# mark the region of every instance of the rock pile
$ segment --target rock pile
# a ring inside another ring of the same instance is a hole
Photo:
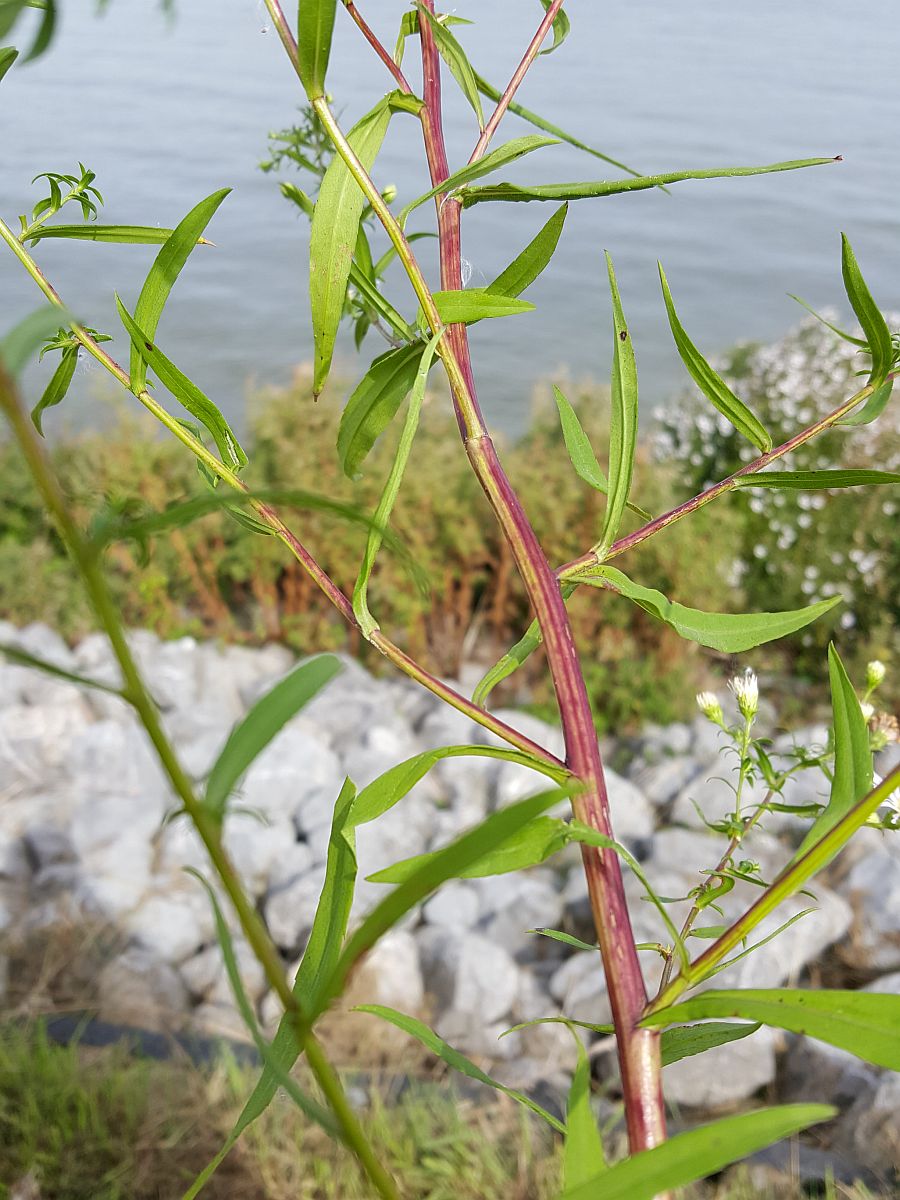
[[[243,1034],[225,976],[208,901],[185,867],[208,873],[202,847],[184,820],[164,821],[175,801],[143,731],[118,697],[0,661],[0,917],[7,975],[52,934],[104,929],[69,973],[89,985],[91,1003],[104,1019],[156,1028],[177,1025],[237,1037]],[[443,1037],[469,1055],[491,1060],[493,1074],[514,1087],[562,1086],[574,1062],[574,1042],[564,1025],[539,1025],[497,1040],[508,1026],[559,1013],[596,1023],[608,1020],[609,1008],[598,957],[528,931],[549,926],[594,941],[578,852],[573,847],[527,873],[449,883],[376,947],[365,966],[366,1000],[426,1016]],[[342,672],[279,734],[248,771],[226,829],[226,846],[287,964],[295,963],[305,946],[321,886],[332,807],[346,774],[361,787],[401,760],[437,746],[491,740],[479,726],[403,680],[378,680],[348,658]],[[815,909],[775,939],[717,976],[717,985],[768,987],[813,980],[824,955],[830,981],[896,991],[900,985],[900,841],[866,830],[814,893],[788,902],[757,934],[760,939],[806,907]],[[724,846],[703,824],[727,813],[734,798],[718,777],[727,772],[714,727],[701,718],[690,724],[646,729],[639,738],[606,748],[625,773],[608,772],[614,825],[663,896],[685,896]],[[723,1109],[768,1088],[787,1098],[832,1098],[851,1114],[836,1135],[842,1151],[873,1166],[894,1164],[900,1130],[898,1080],[812,1042],[761,1029],[752,1037],[666,1068],[669,1098],[688,1109]],[[207,645],[187,638],[165,644],[143,631],[130,639],[181,759],[194,779],[203,780],[234,722],[293,662],[286,649]],[[384,819],[358,829],[359,878],[354,919],[385,893],[364,877],[400,859],[436,848],[496,809],[544,785],[526,768],[490,758],[442,760]],[[115,684],[116,670],[105,638],[92,634],[71,650],[50,628],[0,628],[0,639],[80,674]],[[747,842],[746,852],[769,878],[783,865],[803,831],[792,819],[775,816]],[[267,1028],[277,1020],[278,1008],[253,957],[237,939],[246,988]],[[639,942],[666,942],[665,930],[634,875],[626,881]],[[503,711],[503,719],[560,754],[560,731],[526,713]],[[816,799],[825,782],[805,773],[787,798],[792,804]],[[722,899],[723,921],[735,916],[753,891],[741,885]],[[661,959],[650,949],[643,956],[648,985],[658,984]],[[824,729],[797,730],[794,740],[822,741]],[[792,739],[782,737],[773,750],[785,754]]]

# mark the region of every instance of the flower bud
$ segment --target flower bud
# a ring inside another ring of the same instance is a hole
[[[870,703],[866,702],[862,702],[860,706],[863,717],[867,724],[870,722],[875,714],[874,706]]]
[[[759,703],[758,681],[755,673],[751,668],[747,668],[741,675],[736,676],[730,681],[728,686],[735,696],[741,715],[748,720],[752,719],[758,711]]]
[[[877,660],[873,660],[867,664],[866,685],[869,690],[873,690],[879,686],[883,681],[886,675],[886,668],[883,662]]]
[[[715,694],[711,692],[705,691],[696,695],[696,702],[702,714],[714,723],[721,724],[724,719],[720,703]]]

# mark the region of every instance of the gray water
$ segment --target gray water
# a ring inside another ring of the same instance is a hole
[[[684,379],[663,314],[655,259],[666,267],[682,320],[707,353],[743,340],[776,338],[801,314],[785,293],[797,292],[816,305],[846,306],[840,280],[839,232],[847,231],[881,307],[900,308],[900,175],[897,0],[868,0],[864,21],[837,0],[758,0],[751,4],[648,0],[616,4],[569,0],[574,33],[562,50],[538,61],[518,98],[580,137],[647,172],[844,154],[844,163],[776,176],[678,185],[670,195],[648,192],[574,204],[554,263],[528,294],[538,311],[473,330],[480,395],[489,418],[511,432],[526,423],[535,381],[608,377],[611,337],[602,250],[611,251],[636,345],[644,412],[675,394]],[[311,357],[311,329],[305,296],[308,225],[279,195],[276,179],[257,170],[269,130],[290,124],[301,97],[259,0],[178,0],[174,23],[150,0],[113,0],[104,18],[94,17],[94,0],[63,0],[59,34],[50,55],[7,76],[2,85],[0,212],[9,223],[39,196],[28,180],[40,170],[72,170],[79,158],[97,172],[106,221],[174,225],[196,201],[225,184],[234,188],[209,230],[217,248],[196,252],[173,293],[159,331],[160,346],[240,424],[253,388],[288,380],[292,366]],[[125,338],[117,329],[112,292],[133,303],[154,250],[49,241],[38,245],[37,258],[70,307],[89,325],[118,334],[114,353],[127,358]],[[479,23],[461,33],[480,72],[502,86],[534,30],[540,11],[534,0],[458,0],[455,10]],[[549,205],[484,205],[465,214],[464,247],[473,286],[489,280],[518,252],[552,211]],[[346,125],[367,109],[389,81],[340,11],[329,84]],[[425,190],[421,147],[410,118],[396,117],[375,171],[379,185],[395,182],[404,198]],[[609,177],[604,165],[562,144],[516,164],[501,176],[531,183]],[[0,256],[2,329],[40,301],[31,282],[9,255]],[[462,165],[476,140],[472,114],[447,81],[450,164]],[[103,371],[81,367],[68,421],[100,421]],[[362,7],[390,45],[405,4],[398,0],[363,0]],[[363,369],[347,337],[339,346],[338,368],[348,380]],[[518,119],[507,118],[504,138],[530,131]]]

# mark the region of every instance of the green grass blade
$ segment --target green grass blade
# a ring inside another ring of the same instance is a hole
[[[337,0],[298,0],[297,51],[300,76],[310,101],[316,100],[324,94],[326,76],[330,53],[337,4]]]
[[[44,435],[42,426],[43,414],[48,408],[54,407],[61,403],[67,393],[77,367],[78,351],[76,347],[72,346],[65,349],[59,362],[39,402],[32,410],[31,414],[32,420],[39,434]]]
[[[433,1054],[462,1075],[491,1087],[510,1097],[541,1117],[559,1133],[565,1132],[563,1124],[534,1101],[517,1090],[509,1088],[489,1076],[464,1055],[442,1039],[423,1022],[389,1007],[378,1005],[359,1005],[354,1011],[369,1013],[386,1021],[415,1038]]]
[[[310,298],[315,346],[314,394],[320,393],[329,374],[338,327],[343,314],[354,247],[357,243],[359,225],[366,202],[365,197],[342,157],[334,155],[322,180],[312,217],[310,239]],[[383,98],[350,130],[347,139],[366,171],[370,172],[380,149],[393,112],[387,98]]]
[[[223,461],[231,470],[240,471],[248,462],[247,456],[218,407],[152,342],[151,337],[127,311],[117,296],[116,303],[120,318],[132,342],[132,354],[140,356],[144,369],[144,381],[147,367],[151,367],[161,382],[190,414],[206,428],[214,440]]]
[[[742,989],[703,992],[671,1007],[655,1013],[643,1025],[665,1025],[676,1022],[718,1017],[736,1017],[812,1037],[849,1052],[862,1060],[900,1072],[900,996],[856,990]]]
[[[290,719],[342,670],[342,664],[335,655],[323,654],[300,664],[257,701],[242,720],[233,730],[211,769],[205,790],[204,803],[220,823],[225,815],[226,803],[240,780],[252,763]]]
[[[885,381],[892,365],[893,347],[889,329],[865,282],[848,238],[842,233],[842,274],[846,292],[864,334],[872,361],[870,382],[878,386]]]
[[[714,1047],[750,1036],[761,1027],[761,1022],[748,1023],[722,1022],[709,1021],[694,1025],[685,1025],[664,1029],[661,1040],[661,1051],[662,1065],[666,1066],[685,1058],[701,1054]]]
[[[834,762],[830,798],[824,810],[811,827],[793,858],[798,859],[836,825],[873,788],[873,756],[870,748],[868,726],[855,690],[833,643],[828,652],[834,735]]]
[[[146,335],[146,340],[151,341],[155,338],[158,323],[174,283],[213,216],[231,189],[226,188],[215,192],[195,206],[177,226],[160,250],[142,287],[134,313],[134,322]],[[130,360],[131,389],[136,395],[145,387],[147,364],[137,345],[133,343]]]
[[[635,583],[616,568],[601,566],[579,574],[576,581],[610,589],[631,600],[653,616],[663,621],[686,639],[725,653],[739,653],[788,635],[805,627],[840,603],[842,597],[833,597],[802,609],[773,613],[737,614],[722,614],[705,612],[671,601],[660,592]]]
[[[565,1190],[560,1200],[652,1200],[656,1195],[707,1177],[769,1145],[834,1116],[837,1110],[829,1106],[808,1104],[781,1106],[724,1118],[677,1135],[661,1145],[633,1155],[577,1188]]]
[[[439,53],[446,63],[476,115],[479,129],[484,130],[484,119],[479,92],[473,69],[462,46],[453,34],[425,7],[417,2],[420,23],[423,17],[427,20]]]
[[[417,342],[391,350],[375,359],[350,397],[341,418],[337,440],[338,456],[345,474],[352,478],[356,475],[375,442],[388,426],[405,398],[414,385],[425,349],[425,342]]]
[[[662,264],[658,263],[659,275],[669,322],[678,352],[688,372],[699,389],[715,408],[726,417],[731,424],[763,453],[768,453],[773,444],[770,434],[750,410],[733,392],[691,341],[677,315],[668,282]]]
[[[678,171],[614,181],[596,181],[529,186],[523,186],[504,183],[467,187],[460,194],[465,206],[486,202],[562,201],[595,198],[658,187],[685,181],[754,176],[829,164],[837,160],[830,158],[813,158],[781,162],[762,166]]]
[[[735,487],[748,487],[779,488],[798,490],[813,490],[840,489],[861,486],[876,486],[900,483],[900,473],[886,471],[862,469],[844,470],[786,471],[753,472],[735,477]]]
[[[607,252],[606,257],[613,312],[614,346],[611,386],[611,401],[608,500],[603,529],[597,550],[598,558],[602,559],[615,539],[628,498],[633,472],[637,440],[638,412],[638,392],[637,373],[633,345],[625,320],[611,258]]]
[[[486,287],[485,291],[516,298],[536,280],[549,264],[559,242],[568,211],[568,204],[563,204],[544,225],[535,237],[496,279]]]

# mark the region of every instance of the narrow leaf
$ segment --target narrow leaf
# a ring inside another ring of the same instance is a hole
[[[83,240],[108,243],[139,244],[163,244],[172,236],[173,230],[164,228],[126,225],[101,225],[93,224],[57,225],[46,225],[37,227],[28,239],[32,244],[48,238]],[[197,238],[197,245],[211,244],[206,238]]]
[[[134,313],[134,322],[146,335],[145,340],[152,341],[156,334],[158,323],[174,283],[216,211],[231,189],[225,188],[214,193],[195,206],[178,225],[160,250],[143,285]],[[137,395],[145,387],[147,363],[137,345],[133,342],[130,361],[131,389]]]
[[[806,1104],[775,1107],[720,1119],[680,1134],[653,1149],[638,1152],[577,1188],[565,1190],[560,1200],[651,1200],[659,1194],[708,1177],[762,1148],[836,1115],[836,1109],[824,1105]]]
[[[581,951],[598,952],[599,948],[597,944],[589,944],[565,932],[545,927],[528,930],[527,932],[544,936]]]
[[[565,1189],[575,1189],[595,1179],[606,1163],[603,1147],[595,1117],[591,1105],[591,1081],[590,1060],[580,1039],[573,1031],[577,1048],[577,1060],[568,1097],[563,1167]]]
[[[421,360],[426,348],[424,343],[417,342],[391,350],[376,358],[350,397],[341,418],[337,441],[337,449],[342,468],[351,479],[356,475],[375,442],[388,426],[415,382]]]
[[[0,47],[0,81],[12,66],[18,56],[18,50],[12,47]]]
[[[808,625],[841,602],[841,597],[833,597],[802,609],[773,613],[739,614],[716,614],[690,608],[667,599],[661,592],[637,584],[615,568],[602,566],[576,576],[578,581],[610,589],[628,598],[652,615],[664,621],[686,639],[725,653],[739,653],[788,635]]]
[[[324,94],[326,73],[329,60],[337,4],[337,0],[299,0],[299,8],[297,28],[297,53],[300,76],[310,101],[314,101]]]
[[[438,291],[431,294],[443,325],[471,323],[488,318],[496,318],[534,311],[535,307],[533,303],[481,288],[463,290]]]
[[[825,318],[810,306],[805,300],[791,293],[788,293],[789,297],[799,304],[821,323],[842,339],[853,345],[863,348],[867,348],[867,342],[848,333],[832,323]]]
[[[900,996],[860,991],[817,990],[792,989],[709,990],[654,1014],[641,1024],[666,1026],[672,1022],[699,1020],[710,1017],[737,1017],[812,1037],[849,1052],[862,1060],[900,1072]]]
[[[684,1025],[665,1029],[662,1035],[661,1044],[662,1065],[666,1066],[685,1058],[701,1054],[714,1047],[745,1038],[756,1032],[761,1026],[760,1022],[750,1024],[744,1023],[710,1021],[694,1025]]]
[[[846,426],[859,426],[868,424],[880,417],[892,395],[893,385],[894,380],[888,380],[880,386],[862,407],[841,420],[838,424]]]
[[[736,429],[764,453],[769,451],[773,444],[770,434],[750,410],[733,392],[691,341],[677,315],[669,286],[661,262],[658,268],[668,319],[679,354],[688,372],[701,392],[719,412],[723,414]]]
[[[463,1054],[451,1046],[421,1021],[388,1007],[379,1005],[359,1005],[354,1011],[370,1013],[388,1022],[416,1039],[432,1053],[453,1069],[466,1077],[490,1086],[515,1100],[545,1120],[559,1133],[563,1133],[565,1128],[560,1121],[523,1093],[505,1086],[485,1073]]]
[[[811,490],[839,489],[861,486],[874,486],[900,483],[900,473],[865,469],[844,470],[753,472],[737,476],[734,481],[736,487],[754,487]]]
[[[56,305],[47,304],[31,313],[20,321],[0,342],[0,363],[11,376],[16,376],[22,371],[43,342],[72,323],[73,317],[66,309]]]
[[[753,176],[829,164],[838,160],[831,158],[801,159],[754,167],[709,169],[671,172],[616,181],[597,181],[529,186],[523,186],[505,183],[466,187],[460,196],[465,206],[486,202],[562,201],[595,198],[634,191],[645,190],[684,181]]]
[[[825,809],[811,827],[794,857],[799,858],[828,832],[873,788],[873,758],[869,742],[868,726],[855,690],[833,643],[828,652],[835,753],[830,797]]]
[[[102,691],[121,698],[123,694],[119,688],[85,676],[65,670],[52,663],[31,654],[14,645],[0,643],[0,653],[11,662],[23,667],[34,669],[79,686]]]
[[[552,46],[540,51],[541,55],[550,54],[562,44],[570,33],[570,21],[568,15],[560,8],[552,23],[553,37]],[[549,10],[552,0],[540,0],[545,10]]]
[[[476,115],[479,129],[484,129],[484,118],[478,89],[473,69],[460,43],[448,29],[438,21],[434,14],[418,2],[419,21],[424,16],[431,30],[437,50],[446,63]]]
[[[30,3],[29,7],[40,7],[44,12],[34,41],[28,53],[23,62],[31,61],[42,55],[49,47],[52,41],[56,24],[56,0],[43,0],[39,6]]]
[[[357,242],[359,225],[366,202],[364,194],[341,156],[334,155],[322,180],[312,217],[310,239],[310,298],[315,346],[314,393],[320,393],[329,374],[338,327],[343,313],[353,253]],[[393,114],[387,98],[383,99],[350,130],[347,139],[366,171],[371,171]]]
[[[866,339],[872,362],[870,382],[879,385],[885,381],[892,365],[893,347],[889,329],[864,280],[848,238],[842,233],[842,274],[846,292]]]
[[[563,204],[551,217],[527,246],[492,283],[487,286],[486,291],[516,298],[534,282],[549,264],[556,249],[561,236],[569,205]]]
[[[597,551],[599,560],[603,558],[615,539],[628,498],[632,478],[637,439],[638,411],[638,386],[634,351],[630,334],[625,321],[611,258],[607,252],[606,256],[613,312],[614,346],[611,385],[611,403],[608,500],[603,529]]]
[[[604,494],[608,492],[607,480],[594,453],[589,440],[572,405],[558,387],[554,385],[553,390],[559,414],[565,445],[576,473],[592,487]]]
[[[224,817],[227,800],[251,764],[291,718],[329,682],[343,667],[335,655],[324,654],[298,665],[259,700],[253,706],[242,720],[232,731],[210,772],[205,791],[204,804],[221,821]]]
[[[75,346],[64,349],[60,360],[39,402],[33,409],[31,415],[34,424],[38,432],[43,436],[42,420],[44,411],[59,404],[64,399],[75,373],[78,359],[78,350]]]
[[[143,368],[142,379],[146,382],[146,366],[151,367],[161,382],[192,416],[206,428],[214,440],[224,463],[232,470],[239,471],[248,463],[247,456],[218,407],[150,340],[150,336],[126,310],[117,295],[116,302],[120,318],[132,341],[132,354],[140,357]]]

